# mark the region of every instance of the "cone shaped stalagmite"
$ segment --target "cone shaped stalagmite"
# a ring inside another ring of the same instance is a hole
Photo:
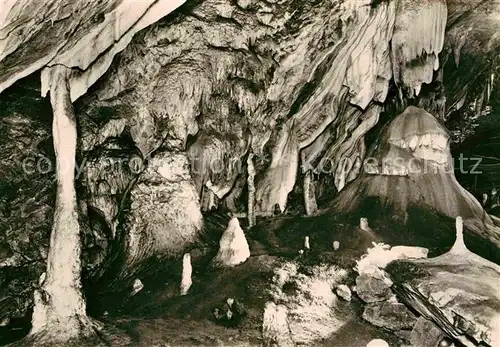
[[[250,250],[244,233],[239,224],[238,218],[234,217],[229,223],[228,227],[222,236],[219,245],[220,243],[219,251],[213,261],[215,266],[225,267],[238,265],[246,261],[250,256]]]

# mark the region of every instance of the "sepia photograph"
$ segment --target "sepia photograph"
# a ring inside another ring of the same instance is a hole
[[[500,347],[500,0],[0,0],[0,346],[22,347]]]

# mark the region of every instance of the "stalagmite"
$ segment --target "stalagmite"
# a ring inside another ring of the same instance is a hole
[[[29,336],[33,337],[38,344],[58,343],[63,344],[70,340],[93,335],[90,321],[86,315],[85,303],[81,291],[81,249],[75,186],[75,168],[77,137],[76,121],[71,101],[68,80],[69,70],[62,66],[56,66],[51,69],[51,94],[50,99],[53,111],[53,139],[57,165],[57,193],[53,227],[50,240],[50,247],[47,260],[46,277],[40,290],[35,291],[35,302],[32,319],[32,328]]]
[[[312,181],[312,171],[310,170],[305,174],[303,186],[304,202],[307,216],[315,215],[318,211],[315,194],[314,184]]]
[[[256,221],[255,216],[255,184],[254,186],[255,171],[253,163],[253,153],[250,153],[247,160],[247,170],[248,178],[247,176],[248,194],[248,212],[247,214],[248,218],[248,222],[249,228],[253,227]]]
[[[180,287],[180,295],[186,295],[188,292],[192,284],[192,270],[191,257],[189,253],[185,253],[183,257],[183,262],[182,275]]]
[[[333,244],[333,248],[335,251],[339,250],[340,246],[340,242],[338,241],[334,241]]]
[[[483,193],[482,198],[482,206],[485,207],[488,201],[488,195],[487,193]]]
[[[310,241],[309,236],[306,236],[304,240],[304,246],[305,250],[310,250]]]
[[[368,224],[368,219],[366,218],[360,218],[360,226],[359,226],[361,230],[368,231],[370,231],[371,230]]]
[[[456,218],[456,239],[454,244],[450,252],[458,253],[462,253],[467,251],[467,249],[464,242],[463,233],[463,220],[460,216]]]
[[[135,295],[136,294],[141,291],[144,287],[144,286],[141,280],[137,278],[138,279],[135,279],[132,287],[132,291],[131,296]]]
[[[226,267],[239,265],[246,261],[250,256],[250,250],[244,233],[240,226],[237,218],[233,217],[229,223],[228,227],[222,236],[219,245],[219,251],[213,260],[214,266]]]

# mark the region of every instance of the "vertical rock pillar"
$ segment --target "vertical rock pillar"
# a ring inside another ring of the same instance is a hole
[[[312,181],[312,172],[310,169],[305,175],[303,185],[304,202],[307,216],[310,216],[316,214],[318,210],[316,200],[314,183]]]
[[[248,195],[248,210],[247,215],[249,228],[253,227],[256,223],[255,212],[255,186],[254,182],[255,176],[255,169],[253,163],[253,153],[249,153],[247,160],[247,171],[248,177],[247,175]]]
[[[81,293],[81,250],[75,184],[75,169],[77,138],[77,128],[68,82],[69,69],[62,66],[54,66],[51,72],[51,94],[50,98],[53,111],[53,140],[56,159],[57,194],[53,226],[50,239],[50,247],[47,260],[46,277],[43,282],[41,290],[35,292],[35,303],[32,321],[32,329],[30,335],[38,335],[38,340],[59,341],[68,341],[82,335],[82,332],[90,327],[90,322],[86,316],[85,302]]]

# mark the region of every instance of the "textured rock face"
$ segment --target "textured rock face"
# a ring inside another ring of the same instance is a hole
[[[432,83],[434,71],[439,69],[439,54],[443,48],[448,8],[445,0],[418,1],[404,0],[397,2],[397,13],[392,45],[392,52],[394,76],[396,83],[400,84],[409,89],[410,96],[419,94],[423,83]]]
[[[364,310],[362,316],[367,321],[376,326],[386,328],[393,331],[407,330],[411,330],[418,320],[413,313],[403,304],[399,303],[383,302],[381,303],[376,303],[367,305]]]
[[[288,312],[286,307],[282,305],[277,305],[273,302],[268,302],[265,307],[263,321],[262,333],[264,341],[264,346],[278,346],[291,347],[295,346],[291,334],[290,328],[288,322]]]
[[[343,312],[339,304],[339,299],[334,292],[336,286],[346,279],[347,271],[332,265],[322,264],[312,267],[309,274],[302,273],[299,263],[293,262],[286,262],[275,269],[270,291],[274,301],[283,303],[279,306],[287,311],[287,324],[291,332],[291,340],[297,344],[313,345],[328,338],[340,329],[348,320],[348,313]]]
[[[195,242],[202,227],[202,217],[198,197],[188,170],[188,163],[186,155],[166,152],[159,154],[150,160],[147,168],[140,177],[130,191],[130,208],[125,218],[124,227],[127,231],[127,261],[131,264],[152,256],[179,256],[187,246]]]
[[[200,169],[193,173],[198,191],[205,191],[208,180],[219,200],[223,199],[235,184],[238,175],[245,172],[245,156],[248,151],[255,153],[258,173],[256,180],[256,211],[270,213],[277,203],[284,212],[288,195],[295,185],[297,169],[301,160],[306,172],[319,166],[318,161],[325,157],[332,162],[332,171],[336,171],[342,156],[355,158],[364,156],[364,134],[377,123],[381,107],[372,105],[371,101],[384,102],[392,75],[390,60],[390,45],[396,13],[395,2],[383,2],[375,8],[349,2],[308,4],[298,7],[291,1],[273,4],[204,1],[180,14],[167,23],[161,23],[147,30],[124,51],[120,60],[94,91],[100,102],[91,104],[90,108],[114,107],[120,117],[127,118],[119,108],[131,108],[133,116],[127,116],[132,137],[143,155],[153,151],[164,137],[177,139],[173,145],[182,150],[187,145],[192,165]],[[357,176],[359,168],[339,168],[338,187]],[[135,134],[148,125],[148,139],[138,139]],[[215,162],[224,164],[222,172],[213,166]],[[167,132],[163,130],[161,124],[169,124]]]

